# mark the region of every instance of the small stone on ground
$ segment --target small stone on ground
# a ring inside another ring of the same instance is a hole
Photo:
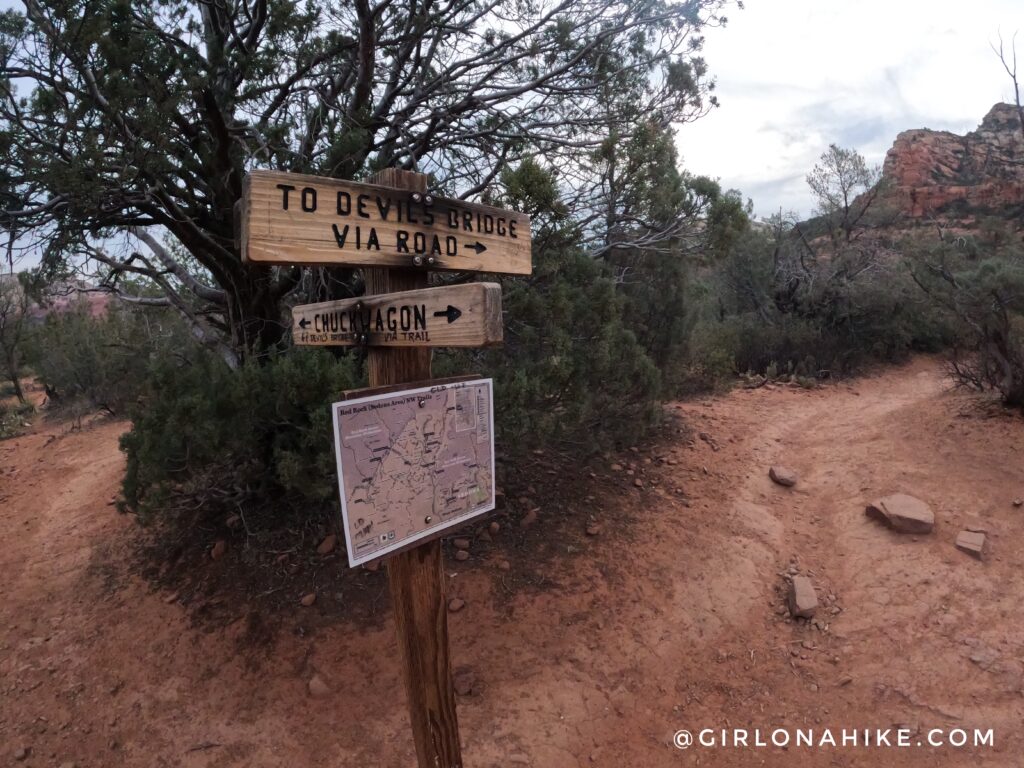
[[[323,698],[330,694],[330,688],[326,683],[319,675],[315,674],[309,681],[308,688],[310,695],[316,698]]]
[[[867,516],[884,522],[893,530],[900,533],[923,534],[932,532],[935,520],[933,511],[924,501],[902,493],[897,493],[877,500],[867,506],[865,512]]]
[[[791,487],[795,486],[798,480],[798,474],[791,469],[780,466],[772,466],[769,471],[769,476],[772,481],[779,485],[786,487]]]
[[[531,509],[520,521],[520,527],[525,529],[533,525],[538,519],[538,509]]]
[[[960,532],[957,536],[955,543],[956,548],[978,559],[982,559],[986,542],[986,537],[984,533],[965,530]]]
[[[813,618],[818,605],[815,589],[809,577],[803,576],[794,576],[790,584],[788,600],[790,613],[794,618]]]

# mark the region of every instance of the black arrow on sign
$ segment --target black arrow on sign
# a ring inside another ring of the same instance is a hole
[[[448,324],[451,324],[461,316],[462,312],[457,308],[451,305],[448,305],[447,309],[442,311],[435,311],[432,316],[439,317],[447,317]]]
[[[478,241],[472,245],[466,246],[474,251],[478,254],[486,250],[486,246]]]
[[[307,326],[311,324],[309,320],[305,318],[303,318],[298,323],[300,327],[304,330]]]

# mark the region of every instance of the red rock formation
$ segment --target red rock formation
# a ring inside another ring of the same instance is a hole
[[[32,301],[27,315],[33,322],[40,323],[50,314],[62,314],[74,311],[83,311],[95,319],[107,315],[113,303],[111,294],[90,292],[91,286],[83,281],[73,279],[57,283],[50,288],[50,294],[43,306]]]
[[[1024,133],[1016,107],[1009,104],[997,104],[988,113],[977,130],[961,136],[949,132],[920,129],[901,132],[884,160],[882,180],[884,187],[877,202],[894,208],[912,219],[930,216],[947,217],[953,213],[995,212],[1024,204]]]

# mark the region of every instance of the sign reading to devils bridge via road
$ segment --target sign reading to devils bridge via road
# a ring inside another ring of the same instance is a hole
[[[372,346],[417,346],[484,347],[499,344],[502,339],[501,286],[493,283],[469,283],[297,306],[293,310],[293,339],[298,346],[341,346],[361,344]]]
[[[241,243],[243,256],[247,261],[272,264],[341,264],[386,267],[421,266],[433,269],[521,274],[531,274],[531,238],[529,217],[517,212],[405,190],[313,176],[267,171],[253,171],[246,177],[241,206]]]
[[[492,383],[491,379],[477,379],[359,397],[333,404],[335,443],[343,518],[350,565],[354,567],[410,545],[495,508]]]

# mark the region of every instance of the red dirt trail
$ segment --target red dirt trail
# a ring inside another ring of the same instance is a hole
[[[616,492],[595,501],[603,532],[544,565],[515,560],[511,572],[545,576],[543,589],[509,588],[494,554],[448,565],[449,593],[466,599],[466,608],[450,617],[454,662],[475,676],[474,693],[458,700],[466,767],[777,766],[1016,766],[1024,752],[1024,510],[1011,503],[1024,495],[1024,421],[948,389],[938,361],[924,358],[870,377],[811,390],[776,385],[673,405],[700,437],[608,460],[623,466]],[[131,571],[142,533],[110,505],[124,465],[116,441],[125,424],[100,421],[77,432],[49,422],[0,446],[0,766],[414,766],[391,621],[367,627],[334,621],[312,633],[283,631],[257,652],[247,645],[247,609],[230,625],[214,627],[193,621],[187,609]],[[908,728],[913,735],[908,748],[673,747],[676,729],[779,729]],[[925,536],[896,535],[863,515],[866,501],[899,490],[925,499],[936,512],[936,530]],[[792,562],[815,581],[824,631],[781,615],[783,575]],[[932,728],[993,729],[993,747],[915,747]],[[954,548],[955,534],[969,523],[987,528],[991,551],[980,563]],[[796,469],[801,480],[793,490],[771,484],[766,471],[775,461]],[[541,501],[540,530],[586,524],[581,518],[559,523]],[[330,685],[327,697],[311,698],[307,685],[315,673]],[[629,471],[646,479],[637,490]]]

